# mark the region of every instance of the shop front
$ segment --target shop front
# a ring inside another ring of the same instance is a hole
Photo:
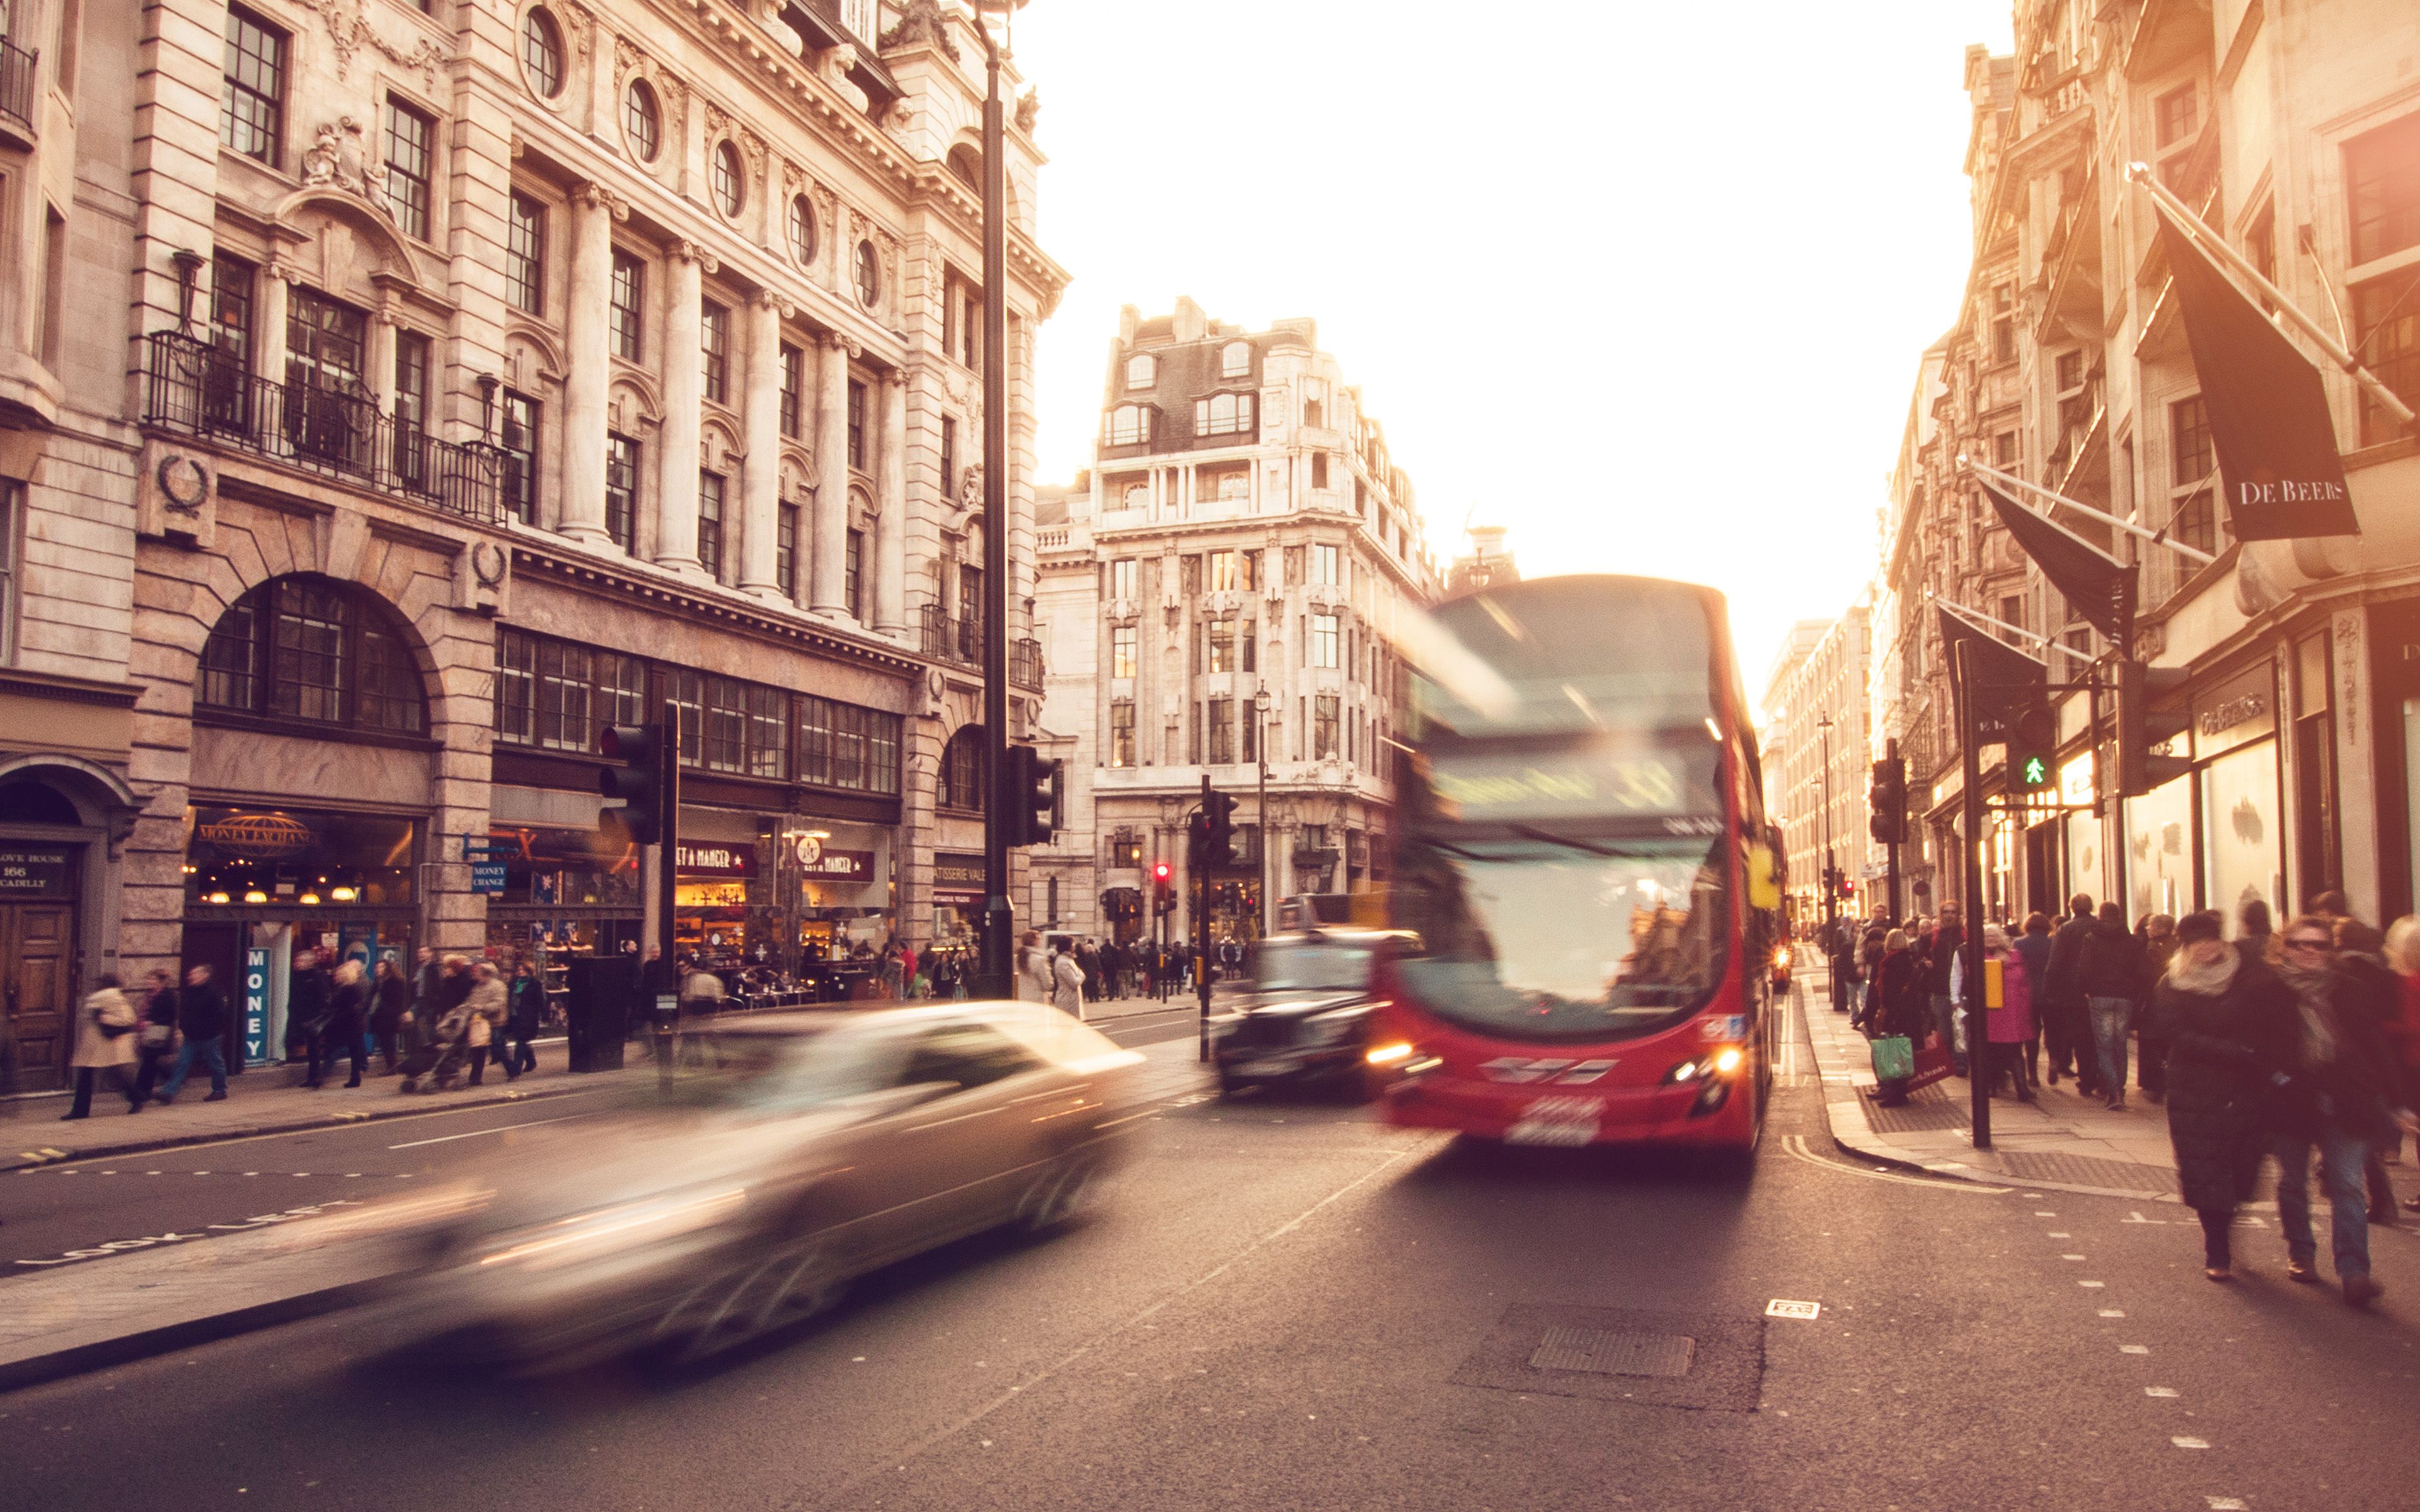
[[[2393,918],[2420,908],[2420,598],[2382,604],[2371,609],[2368,632],[2374,696],[2371,720],[2377,778],[2378,873],[2381,879],[2381,919]],[[2347,692],[2357,696],[2358,687],[2348,687]],[[2339,669],[2335,677],[2350,681]]]
[[[417,922],[419,868],[440,858],[426,852],[426,821],[418,815],[314,809],[199,805],[186,810],[184,964],[209,965],[236,1017],[240,1061],[256,1065],[283,1058],[288,985],[293,957],[305,949],[370,964],[388,955],[409,969]]]
[[[2244,904],[2257,901],[2277,911],[2285,900],[2283,807],[2276,740],[2276,682],[2273,663],[2266,660],[2207,686],[2191,698],[2189,730],[2173,744],[2185,746],[2191,767],[2149,795],[2126,801],[2126,893],[2133,918],[2161,912],[2174,917],[2203,908],[2220,911],[2231,934]]]
[[[980,854],[937,852],[934,858],[931,945],[937,948],[975,952],[978,948],[985,898],[985,870],[984,857]]]

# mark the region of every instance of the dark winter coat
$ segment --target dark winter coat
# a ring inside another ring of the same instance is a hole
[[[411,982],[399,976],[380,978],[372,989],[373,1007],[370,1029],[383,1041],[396,1035],[409,1005]]]
[[[1952,962],[1964,946],[1965,936],[1961,924],[1942,924],[1925,937],[1924,946],[1923,986],[1928,995],[1945,996],[1949,994]]]
[[[352,981],[333,987],[329,995],[325,1025],[327,1033],[338,1042],[344,1042],[362,1032],[366,1023],[369,994],[367,980],[358,978]]]
[[[2025,965],[2038,1024],[2041,1009],[2048,999],[2049,964],[2053,943],[2050,933],[2023,933],[2011,945]]]
[[[226,1013],[225,1000],[214,981],[205,981],[198,985],[188,985],[179,991],[178,998],[178,1026],[189,1041],[199,1041],[216,1039],[224,1033],[226,1026]]]
[[[331,976],[323,967],[313,966],[293,971],[289,982],[287,1022],[286,1036],[288,1050],[298,1048],[325,1026],[331,1011]]]
[[[2323,1065],[2305,1065],[2299,1011],[2288,981],[2284,986],[2292,1030],[2287,1065],[2290,1079],[2271,1096],[2269,1113],[2273,1131],[2292,1137],[2316,1137],[2323,1128],[2334,1127],[2372,1142],[2381,1142],[2395,1130],[2388,1111],[2407,1105],[2401,1071],[2391,1052],[2383,1027],[2366,1000],[2364,991],[2339,965],[2329,972],[2330,1024],[2337,1044],[2334,1058]]]
[[[1915,954],[1906,949],[1885,953],[1878,970],[1879,1009],[1874,1028],[1875,1038],[1902,1034],[1919,1045],[1931,1021],[1929,996]]]
[[[2086,998],[2102,997],[2137,1000],[2142,990],[2143,966],[2139,944],[2121,924],[2096,920],[2083,936],[2076,980],[2081,995]]]
[[[2085,939],[2098,925],[2090,917],[2071,917],[2059,924],[2053,934],[2048,953],[2044,985],[2048,1001],[2060,1004],[2079,1003],[2084,995],[2078,980]]]
[[[2156,1038],[2168,1043],[2166,1109],[2184,1202],[2197,1211],[2228,1211],[2248,1197],[2268,1141],[2264,1113],[2272,1074],[2290,1061],[2297,1027],[2291,996],[2273,974],[2245,968],[2232,953],[2221,959],[2224,970],[2196,970],[2185,957],[2154,992],[2147,1020]]]

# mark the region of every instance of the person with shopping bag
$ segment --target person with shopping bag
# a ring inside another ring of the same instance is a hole
[[[1914,1049],[1924,1039],[1930,1025],[1930,996],[1906,933],[1896,929],[1887,932],[1877,971],[1878,999],[1872,1025],[1872,1051],[1877,1082],[1877,1102],[1885,1106],[1904,1104],[1914,1070]]]
[[[121,980],[112,973],[100,976],[96,990],[85,998],[76,1014],[76,1039],[71,1063],[74,1073],[74,1096],[70,1111],[61,1117],[63,1121],[88,1118],[96,1080],[104,1077],[128,1099],[130,1115],[142,1112],[144,1103],[134,1093],[132,1068],[137,1060],[136,1033],[139,1016],[121,990]]]

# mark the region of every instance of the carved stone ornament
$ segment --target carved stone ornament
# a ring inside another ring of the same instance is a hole
[[[297,0],[300,5],[321,15],[336,58],[338,81],[347,80],[354,52],[367,46],[401,70],[421,72],[426,92],[433,96],[437,89],[437,70],[446,58],[442,46],[425,36],[409,52],[380,36],[365,15],[365,0]]]
[[[169,454],[161,459],[155,471],[155,476],[163,497],[170,510],[182,515],[198,515],[209,493],[210,479],[207,471],[193,458],[181,454]]]
[[[916,45],[932,45],[954,62],[962,60],[954,40],[949,36],[945,19],[937,0],[908,0],[902,18],[877,39],[877,49],[886,53]]]
[[[982,507],[985,496],[984,467],[980,464],[973,464],[964,469],[955,505],[962,511]]]
[[[332,122],[324,122],[317,129],[315,144],[304,151],[300,163],[303,184],[314,186],[333,186],[362,196],[383,208],[383,197],[375,193],[367,164],[365,135],[363,126],[351,116],[341,116]]]
[[[494,588],[504,581],[508,563],[508,559],[502,548],[491,542],[481,541],[473,546],[471,555],[471,565],[474,578],[483,588]]]
[[[617,35],[614,39],[614,57],[617,76],[628,73],[644,60],[644,54],[635,48],[627,39]]]
[[[1018,99],[1016,104],[1014,116],[1015,124],[1019,131],[1030,136],[1034,131],[1039,109],[1038,91],[1030,87]]]

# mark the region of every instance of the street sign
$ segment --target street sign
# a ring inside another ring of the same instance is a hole
[[[506,887],[506,865],[502,862],[473,862],[471,866],[472,892],[482,894],[503,894]]]
[[[243,1028],[244,1058],[248,1064],[267,1060],[269,1048],[270,984],[270,950],[265,947],[250,947],[246,951],[243,989],[244,1024]]]

